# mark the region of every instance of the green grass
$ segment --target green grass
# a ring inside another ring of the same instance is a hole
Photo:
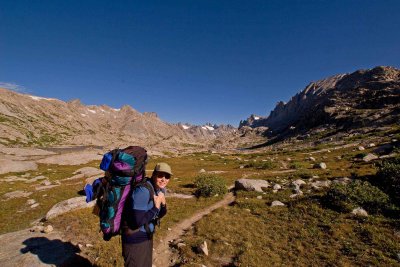
[[[322,208],[319,204],[311,199],[304,199],[287,203],[287,207],[269,207],[269,201],[261,200],[247,195],[248,200],[243,200],[244,196],[239,196],[239,204],[224,209],[220,209],[195,225],[194,229],[184,237],[184,242],[188,245],[180,249],[180,266],[193,266],[197,264],[203,264],[207,266],[218,266],[231,264],[233,266],[264,266],[267,261],[269,266],[315,266],[319,265],[330,266],[369,266],[392,266],[398,264],[396,253],[400,250],[400,243],[394,239],[392,230],[388,225],[394,221],[380,217],[376,217],[360,220]],[[195,252],[197,246],[204,241],[207,241],[210,253],[208,257]]]
[[[354,160],[359,151],[354,147],[334,149],[332,143],[308,147],[307,143],[281,149],[252,153],[228,153],[224,154],[198,153],[168,158],[152,157],[146,169],[149,175],[157,162],[166,162],[171,165],[174,174],[168,186],[171,191],[179,193],[194,194],[197,189],[194,185],[196,177],[201,169],[211,172],[216,172],[230,186],[239,178],[262,179],[283,184],[283,180],[287,180],[286,189],[273,193],[270,188],[264,193],[238,191],[235,205],[219,209],[201,220],[183,238],[186,245],[178,250],[180,258],[178,264],[182,266],[197,266],[201,264],[208,266],[391,266],[400,265],[396,255],[400,252],[400,239],[393,234],[400,231],[400,221],[397,217],[390,218],[378,213],[362,219],[330,209],[320,203],[327,190],[308,192],[310,185],[302,188],[304,195],[294,199],[290,198],[292,191],[289,186],[291,181],[300,178],[306,181],[316,175],[322,180],[332,180],[339,177],[351,177],[359,179],[376,174],[376,168],[373,162],[366,163]],[[114,238],[109,242],[103,241],[99,233],[98,218],[88,210],[79,210],[57,217],[49,222],[58,230],[65,230],[66,239],[74,243],[93,244],[93,247],[83,247],[82,252],[91,262],[101,266],[123,266],[120,248],[120,239]],[[77,181],[72,181],[53,189],[37,193],[29,197],[38,200],[41,204],[37,209],[24,211],[20,214],[14,212],[22,209],[27,198],[0,202],[0,228],[3,233],[28,227],[30,222],[44,215],[52,205],[64,199],[75,196],[84,184]],[[155,239],[161,239],[179,222],[189,217],[199,210],[220,200],[214,197],[209,199],[195,198],[186,200],[167,198],[168,212],[156,234]],[[86,165],[76,166],[39,165],[39,169],[31,174],[30,178],[42,174],[53,181],[72,176],[73,171],[84,166],[98,166],[98,161]],[[23,182],[17,182],[0,187],[0,194],[17,190],[31,190],[30,185]],[[205,240],[208,244],[210,255],[207,257],[196,252],[196,247]],[[325,162],[328,166],[326,170],[312,168],[313,163]],[[281,200],[287,206],[270,208],[270,203],[275,200]],[[384,136],[373,143],[386,142],[391,138]],[[250,168],[239,169],[239,165],[253,164]],[[360,135],[360,141],[369,142],[364,135]],[[331,152],[318,152],[322,148],[329,148]],[[310,156],[316,157],[316,162],[308,161]],[[370,153],[373,149],[367,148],[363,153]],[[263,169],[264,162],[270,165]],[[9,175],[0,175],[2,179]]]

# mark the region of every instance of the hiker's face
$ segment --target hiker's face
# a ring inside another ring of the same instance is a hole
[[[166,187],[170,179],[170,174],[163,172],[157,172],[154,178],[155,180],[155,184],[157,188],[158,189],[162,189]]]

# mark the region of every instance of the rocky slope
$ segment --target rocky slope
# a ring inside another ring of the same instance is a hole
[[[398,123],[400,118],[400,70],[392,67],[385,67],[381,66],[366,70],[359,70],[350,74],[337,75],[315,82],[311,82],[304,90],[292,97],[288,103],[279,102],[269,116],[265,117],[250,116],[247,120],[241,122],[239,128],[248,127],[267,127],[265,132],[267,136],[280,139],[303,134],[315,131],[328,130],[332,132],[349,131],[362,128],[374,128]]]
[[[114,109],[105,105],[99,106],[86,106],[78,100],[67,102],[55,99],[45,98],[24,94],[0,88],[0,145],[7,146],[35,146],[42,147],[60,145],[89,146],[122,146],[128,144],[138,144],[148,147],[157,147],[161,149],[199,147],[213,147],[217,139],[229,140],[238,135],[237,129],[232,126],[197,126],[167,123],[159,119],[156,113],[150,112],[141,113],[126,105],[120,109]],[[217,143],[226,143],[219,140]]]

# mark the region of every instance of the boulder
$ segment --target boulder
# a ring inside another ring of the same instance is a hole
[[[365,149],[363,146],[359,146],[358,149],[360,151],[364,151]]]
[[[371,153],[369,153],[361,159],[365,162],[367,162],[378,159],[378,156],[375,155]]]
[[[292,185],[294,185],[297,189],[297,187],[300,188],[301,186],[306,184],[306,182],[301,179],[298,179],[294,181],[293,180]]]
[[[355,209],[351,212],[354,215],[361,217],[367,217],[368,215],[367,210],[366,212],[363,208],[359,207]]]
[[[11,172],[24,172],[32,170],[37,170],[38,166],[35,162],[27,161],[12,160],[6,159],[1,159],[0,162],[0,174],[3,174]]]
[[[85,199],[87,198],[84,196],[80,196],[82,197],[77,197],[66,200],[58,203],[51,208],[47,213],[45,217],[46,221],[57,216],[73,210],[92,207],[95,205],[96,201],[92,201],[88,203],[86,203]]]
[[[273,201],[271,204],[271,207],[280,206],[285,206],[285,204],[281,202],[276,200],[277,201]]]
[[[201,173],[205,173],[207,171],[204,169],[202,169],[198,172]]]
[[[311,161],[315,162],[317,160],[313,157],[309,157],[308,159]]]
[[[263,180],[242,179],[241,179],[235,181],[235,189],[238,190],[252,191],[263,192],[263,189],[268,188],[270,185],[267,181]]]
[[[273,186],[273,190],[278,190],[282,189],[282,186],[280,184],[276,184]]]
[[[330,186],[332,182],[328,180],[324,180],[326,181],[316,181],[312,183],[311,182],[311,187],[314,189],[318,190],[322,188],[325,188],[330,187]]]
[[[202,244],[200,244],[198,248],[199,252],[203,253],[204,255],[208,256],[209,254],[207,243],[205,240]]]
[[[323,162],[316,164],[313,165],[313,168],[318,169],[326,169],[327,167],[325,163]]]

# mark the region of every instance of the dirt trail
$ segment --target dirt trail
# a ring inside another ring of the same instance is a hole
[[[168,232],[167,236],[164,237],[161,242],[155,242],[154,246],[155,250],[153,253],[153,266],[159,267],[163,267],[170,266],[171,264],[172,253],[169,247],[169,242],[182,236],[186,230],[188,230],[193,224],[201,219],[206,215],[210,213],[216,209],[228,205],[234,201],[234,197],[233,193],[228,193],[222,200],[202,210],[191,217],[182,221],[175,226],[172,230]]]
[[[1,249],[0,256],[0,266],[55,266],[93,266],[88,260],[78,254],[79,250],[74,244],[63,240],[63,233],[56,231],[47,234],[35,232],[30,232],[29,229],[0,235],[0,245]],[[218,208],[225,206],[234,201],[233,193],[229,193],[220,201],[202,210],[191,217],[179,223],[163,238],[162,242],[155,242],[155,250],[153,256],[153,262],[156,267],[160,267],[169,266],[172,253],[169,247],[169,241],[176,239],[183,235],[185,230],[189,229],[191,225],[198,221],[203,217]]]

